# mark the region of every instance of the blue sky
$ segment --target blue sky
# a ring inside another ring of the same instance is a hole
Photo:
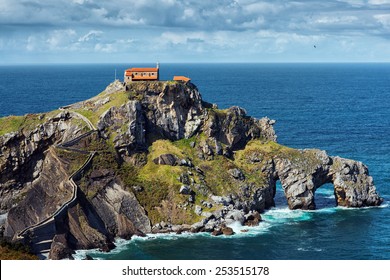
[[[274,1],[232,0],[199,1],[191,0],[115,0],[39,0],[0,0],[0,64],[49,63],[57,63],[162,62],[390,62],[390,0],[340,0],[322,1],[318,0]]]

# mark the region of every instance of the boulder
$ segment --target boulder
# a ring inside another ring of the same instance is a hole
[[[223,235],[230,236],[230,235],[234,235],[234,232],[232,228],[228,227],[223,227],[222,230]]]
[[[245,180],[245,177],[241,170],[237,169],[239,168],[235,168],[233,169],[229,169],[228,172],[234,179],[241,181]]]
[[[199,217],[202,213],[202,207],[198,205],[195,205],[195,211],[194,209],[195,214],[199,215]]]
[[[144,189],[144,187],[136,185],[131,187],[134,188],[132,189],[136,192],[142,192]]]
[[[244,213],[242,211],[238,210],[231,210],[233,211],[229,211],[225,216],[226,221],[227,220],[230,219],[234,221],[238,222],[242,225],[244,224],[245,220]]]
[[[190,187],[187,185],[182,185],[180,188],[179,193],[185,195],[191,195],[192,191]]]
[[[179,160],[175,155],[171,154],[163,154],[158,157],[152,160],[156,164],[163,165],[167,165],[174,166],[178,164],[178,160]]]
[[[191,225],[191,232],[195,233],[197,232],[201,232],[204,228],[206,221],[204,218],[202,221],[195,223]]]
[[[58,234],[56,235],[55,235],[52,243],[49,255],[49,259],[55,260],[66,259],[73,259],[72,254],[75,254],[74,250],[70,249],[68,243],[66,236],[66,234]]]
[[[215,203],[220,204],[227,206],[230,205],[230,204],[232,201],[230,197],[226,197],[218,196],[213,195],[212,197],[211,195],[211,198]]]
[[[262,220],[260,213],[259,213],[256,211],[252,212],[251,210],[251,212],[245,215],[245,220],[244,225],[247,226],[255,226],[259,225],[259,224]]]
[[[213,232],[218,223],[217,222],[215,219],[210,219],[205,225],[205,231],[208,232]]]

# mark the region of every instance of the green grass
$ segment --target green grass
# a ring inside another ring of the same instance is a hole
[[[113,107],[118,107],[124,104],[129,100],[129,96],[128,93],[124,92],[120,92],[109,95],[110,99],[111,100],[107,103],[97,108],[92,105],[87,103],[87,104],[84,108],[76,110],[75,111],[81,114],[87,118],[96,126],[98,122],[101,115],[110,108]]]
[[[186,210],[178,206],[183,204],[188,200],[188,196],[182,195],[179,192],[181,184],[178,180],[179,175],[187,171],[187,167],[178,166],[158,165],[153,162],[153,159],[163,154],[173,154],[180,158],[185,158],[183,150],[177,147],[173,142],[166,140],[158,140],[153,143],[149,149],[147,157],[147,163],[141,167],[137,167],[127,163],[123,165],[120,172],[120,176],[122,180],[128,188],[134,185],[138,185],[143,186],[144,190],[135,194],[141,205],[145,208],[153,224],[162,221],[168,221],[174,224],[186,223],[190,224],[199,220],[199,217],[193,213],[193,209],[189,206]]]
[[[237,183],[228,172],[229,169],[232,169],[237,167],[233,161],[223,156],[215,156],[213,160],[209,161],[205,161],[201,164],[199,166],[205,174],[207,184],[213,193],[219,195],[226,195],[230,193],[237,193]]]
[[[284,146],[272,141],[251,140],[244,149],[236,152],[236,161],[239,166],[250,174],[252,174],[256,177],[261,177],[261,172],[258,172],[261,168],[268,160],[277,159],[284,159],[290,161],[293,167],[299,170],[303,170],[307,173],[312,173],[317,166],[321,164],[320,160],[316,157],[317,150],[304,150],[304,151],[291,148]],[[255,164],[251,161],[255,157],[261,161]]]
[[[11,132],[18,131],[25,120],[25,116],[9,116],[0,119],[0,136],[4,135]]]
[[[11,116],[0,118],[0,136],[4,135],[11,132],[15,132],[24,130],[27,131],[31,131],[35,129],[39,125],[45,123],[48,119],[53,117],[59,113],[59,109],[51,112],[42,114],[29,114],[22,116]]]
[[[165,84],[170,85],[175,85],[179,84],[179,81],[169,80],[170,81],[166,81]]]

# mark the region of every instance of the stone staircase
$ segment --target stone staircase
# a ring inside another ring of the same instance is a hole
[[[54,237],[57,232],[56,221],[67,213],[68,208],[73,206],[77,200],[77,195],[78,187],[74,180],[78,180],[82,175],[91,162],[96,153],[95,151],[89,152],[73,148],[72,147],[84,138],[89,136],[97,131],[91,122],[84,117],[77,113],[73,112],[77,117],[79,117],[85,121],[91,130],[67,142],[57,145],[57,148],[78,152],[84,154],[89,154],[89,156],[82,166],[67,179],[72,186],[72,197],[66,202],[50,216],[39,222],[26,228],[17,234],[16,239],[27,241],[31,247],[33,253],[42,259],[48,259],[49,254]]]

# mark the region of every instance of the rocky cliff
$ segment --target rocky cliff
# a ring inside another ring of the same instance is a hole
[[[142,235],[153,232],[209,231],[216,235],[232,233],[228,226],[232,221],[254,226],[261,221],[260,213],[274,205],[276,182],[281,181],[290,209],[315,209],[315,191],[325,183],[334,184],[335,204],[347,207],[377,206],[382,202],[365,165],[356,161],[330,156],[319,150],[296,150],[277,144],[273,127],[274,121],[267,118],[257,119],[247,116],[244,109],[237,107],[221,110],[203,100],[196,86],[179,82],[136,82],[125,86],[117,81],[96,97],[44,114],[4,118],[0,120],[0,214],[7,214],[3,228],[4,236],[30,243],[39,254],[49,251],[52,259],[69,257],[74,249],[100,248],[109,250],[115,237],[129,238],[133,235]],[[38,237],[44,233],[48,249],[38,248],[37,244],[42,244]]]

